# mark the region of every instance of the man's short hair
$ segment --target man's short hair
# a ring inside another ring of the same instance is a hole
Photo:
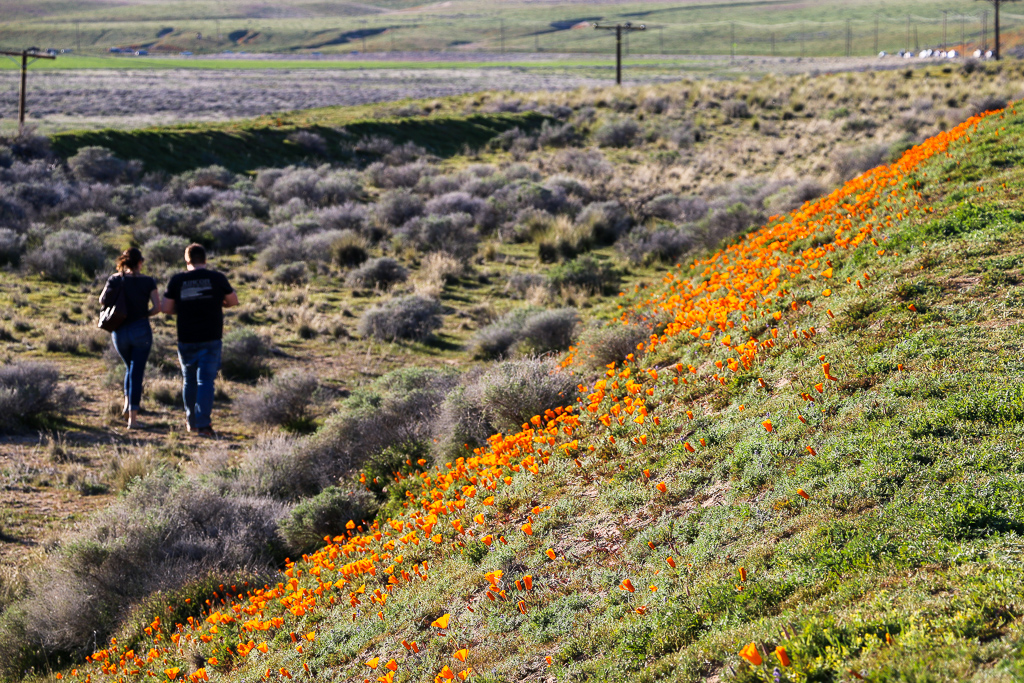
[[[192,264],[206,264],[206,255],[205,248],[201,245],[197,243],[193,243],[186,247],[185,254],[186,261]]]

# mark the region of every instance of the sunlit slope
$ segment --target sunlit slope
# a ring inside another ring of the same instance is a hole
[[[221,586],[207,605],[180,598],[143,631],[128,633],[69,677],[77,681],[310,679],[315,680],[585,680],[1019,680],[1024,670],[1019,628],[1024,602],[1019,556],[1024,528],[1022,342],[1024,215],[1012,207],[1024,183],[1018,164],[1024,123],[1013,108],[966,122],[717,253],[621,297],[622,322],[652,320],[655,332],[629,359],[591,374],[582,369],[589,350],[577,349],[563,371],[580,373],[579,395],[449,466],[421,473],[414,462],[390,484],[395,516],[337,538],[284,571],[273,586]]]

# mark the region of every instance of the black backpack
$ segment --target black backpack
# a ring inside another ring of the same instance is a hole
[[[109,332],[116,331],[125,321],[127,317],[127,306],[123,276],[116,276],[109,279],[100,298],[102,308],[99,315],[98,327]]]

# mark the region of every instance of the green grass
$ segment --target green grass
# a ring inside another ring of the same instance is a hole
[[[729,55],[734,44],[737,54],[799,56],[846,55],[847,21],[852,32],[851,54],[870,57],[877,49],[890,51],[938,45],[943,41],[943,11],[949,12],[945,39],[952,44],[960,42],[960,15],[966,16],[964,31],[972,49],[983,40],[978,4],[961,0],[930,3],[919,0],[902,0],[880,4],[865,1],[838,3],[821,0],[797,4],[772,0],[690,3],[672,6],[661,3],[591,4],[584,7],[544,3],[486,3],[479,0],[459,0],[443,5],[408,5],[383,1],[348,5],[283,3],[274,13],[254,10],[246,3],[202,0],[183,6],[128,2],[114,7],[60,3],[7,3],[4,41],[11,44],[68,47],[80,46],[78,51],[95,54],[116,45],[212,53],[227,50],[257,52],[382,52],[396,50],[470,50],[522,52],[560,52],[611,53],[612,37],[587,29],[568,28],[579,21],[646,23],[650,30],[630,36],[626,51],[635,54],[698,54]],[[1021,28],[1018,16],[1003,16],[1004,31],[1012,32]],[[909,34],[906,17],[912,17]]]
[[[614,66],[613,57],[593,58],[483,61],[443,60],[340,60],[334,59],[318,60],[307,56],[273,59],[229,59],[146,56],[137,57],[59,55],[53,60],[39,60],[30,65],[32,70],[124,69],[141,70],[153,69],[242,70],[284,69],[347,70],[376,70],[477,69],[500,68],[528,69],[533,71],[593,68]],[[628,60],[629,67],[700,68],[701,63],[685,58],[633,58]],[[10,61],[0,62],[0,70],[19,70],[21,65]]]

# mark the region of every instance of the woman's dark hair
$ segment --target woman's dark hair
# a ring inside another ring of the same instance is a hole
[[[137,270],[140,264],[144,260],[140,249],[132,247],[122,252],[117,259],[116,266],[118,272],[125,273],[131,270]]]

